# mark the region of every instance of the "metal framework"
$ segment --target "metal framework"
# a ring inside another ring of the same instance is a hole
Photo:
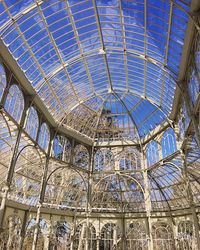
[[[72,250],[193,250],[200,249],[199,221],[200,211],[200,44],[199,1],[181,0],[146,0],[142,1],[122,0],[80,0],[42,0],[14,1],[2,0],[0,4],[0,188],[0,249],[31,250],[47,249]]]

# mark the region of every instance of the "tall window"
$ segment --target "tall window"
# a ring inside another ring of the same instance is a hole
[[[111,223],[107,223],[106,226],[105,224],[101,230],[101,236],[100,245],[100,249],[106,249],[110,250],[115,249],[121,249],[121,243],[120,236],[121,236],[119,227],[115,224]]]
[[[88,243],[88,249],[96,249],[96,231],[94,226],[90,223],[89,224],[89,228],[86,223],[82,223],[77,226],[75,233],[75,237],[73,249],[76,250],[82,249],[86,249],[86,243]]]
[[[9,92],[6,99],[5,106],[5,110],[18,122],[20,122],[23,110],[24,110],[24,99],[23,95],[21,91],[18,87],[17,85],[12,85],[9,90]]]
[[[173,154],[177,149],[176,142],[175,134],[173,129],[169,128],[171,129],[166,130],[164,134],[163,135],[161,142],[162,150],[162,154],[163,158],[168,156],[169,155]]]
[[[53,149],[53,156],[58,159],[61,160],[63,159],[63,151],[64,137],[59,135],[58,135],[54,138]]]
[[[143,224],[138,222],[132,222],[131,224],[130,222],[128,229],[127,228],[126,249],[129,250],[138,249],[147,250],[148,248],[147,240],[146,237],[146,233],[145,228]]]
[[[4,91],[6,86],[6,76],[4,68],[0,63],[0,101],[1,101],[3,94]]]
[[[66,138],[60,135],[56,135],[55,139],[54,137],[53,150],[53,156],[58,159],[63,160],[67,162],[71,161],[70,160],[71,150],[71,145],[70,141]]]
[[[196,241],[194,232],[193,223],[190,221],[181,221],[178,226],[178,246],[180,250],[189,249],[193,249],[192,246],[193,245],[194,245],[194,249],[198,249],[197,248],[194,244],[195,240]]]
[[[112,149],[102,148],[97,151],[95,155],[95,161],[94,159],[95,165],[95,170],[99,171],[106,170],[104,171],[114,170],[115,165],[114,156],[111,150]]]
[[[36,249],[44,249],[45,245],[45,238],[49,237],[48,236],[48,233],[49,227],[45,219],[41,218],[40,217],[39,226],[38,235],[37,240]],[[23,249],[31,249],[33,241],[33,236],[36,224],[36,220],[37,219],[33,218],[29,220],[26,226],[26,232],[24,241],[23,245]]]
[[[141,157],[139,152],[136,148],[132,147],[126,147],[119,155],[119,169],[122,170],[136,170],[140,169],[141,163]]]
[[[104,161],[103,154],[101,150],[97,150],[96,154],[95,152],[94,161],[94,169],[97,171],[103,171],[104,167]]]
[[[38,129],[39,125],[39,121],[37,112],[35,108],[34,107],[30,107],[28,113],[28,114],[26,122],[25,129],[30,136],[34,139],[36,139]]]
[[[82,145],[77,145],[74,150],[74,163],[75,165],[84,169],[88,169],[89,165],[89,154],[87,149]]]
[[[146,151],[147,166],[151,166],[152,165],[159,161],[159,150],[158,143],[156,141],[152,141],[150,142],[149,142],[147,146]]]
[[[69,249],[70,247],[70,237],[71,229],[69,223],[64,221],[57,221],[55,228],[55,239],[50,238],[50,248],[48,249]]]
[[[172,228],[166,223],[162,222],[158,222],[152,226],[153,245],[153,246],[155,250],[174,250],[175,248],[173,234]]]
[[[41,126],[39,136],[38,142],[39,146],[45,150],[46,151],[48,147],[50,139],[50,132],[48,127],[46,123],[43,123]]]

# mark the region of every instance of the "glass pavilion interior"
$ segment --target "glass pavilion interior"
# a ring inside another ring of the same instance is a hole
[[[117,250],[200,250],[200,79],[200,0],[0,0],[0,211],[0,250]]]

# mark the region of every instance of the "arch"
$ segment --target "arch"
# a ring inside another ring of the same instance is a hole
[[[152,229],[153,245],[155,250],[166,250],[166,249],[170,250],[174,250],[175,248],[175,244],[174,240],[173,231],[170,225],[164,222],[155,222],[157,223],[153,224]]]
[[[7,82],[6,81],[6,75],[5,70],[2,64],[0,64],[0,103],[5,89],[6,87]]]
[[[145,209],[144,200],[144,190],[140,182],[135,178],[131,176],[124,174],[111,174],[101,178],[96,184],[93,180],[94,186],[92,196],[92,202],[93,206],[99,209],[103,208],[108,210],[115,211],[141,211]]]
[[[11,85],[11,86],[9,89],[8,95],[7,95],[5,103],[5,110],[19,123],[21,119],[23,110],[24,110],[24,97],[22,92],[17,85],[13,84],[15,85]]]
[[[33,106],[31,106],[28,111],[28,115],[26,121],[25,129],[28,134],[35,140],[36,139],[39,126],[39,121],[38,114],[36,110]]]
[[[162,154],[163,158],[164,158],[172,154],[177,150],[176,139],[174,131],[172,128],[170,128],[166,130],[163,135],[161,140]]]
[[[48,125],[45,123],[43,123],[40,128],[39,136],[38,141],[39,146],[46,151],[47,151],[50,140],[50,133]]]
[[[164,210],[168,209],[171,215],[171,210],[187,207],[189,206],[189,203],[185,187],[185,183],[182,171],[180,167],[175,165],[181,162],[176,159],[176,163],[170,162],[166,162],[159,166],[148,171],[148,175],[150,188],[151,199],[152,209],[155,210],[160,210],[160,209]],[[173,222],[173,218],[171,216],[172,220]]]
[[[74,149],[74,165],[83,169],[88,170],[89,168],[89,153],[86,147],[80,144],[78,144]]]
[[[34,206],[39,202],[41,183],[42,179],[44,162],[43,160],[44,154],[41,154],[41,150],[40,152],[34,145],[27,144],[26,146],[22,147],[18,154],[16,158],[16,162],[13,176],[12,181],[12,188],[9,193],[9,197],[16,202],[32,206]]]
[[[100,241],[100,249],[112,250],[113,249],[121,249],[121,232],[118,226],[114,223],[108,223],[104,225],[101,230]]]
[[[147,145],[146,150],[146,155],[147,167],[149,167],[153,165],[154,164],[159,161],[159,148],[158,143],[154,140],[150,141]]]
[[[88,197],[87,195],[88,189],[86,176],[84,176],[84,173],[80,173],[75,167],[71,166],[71,164],[63,165],[57,162],[51,160],[49,164],[49,172],[51,172],[47,178],[47,183],[45,189],[44,206],[63,209],[71,209],[76,211],[79,208],[83,210],[87,210],[87,201]]]

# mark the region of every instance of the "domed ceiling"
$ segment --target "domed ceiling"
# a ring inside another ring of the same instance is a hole
[[[6,0],[0,2],[0,34],[5,44],[24,73],[37,94],[44,103],[51,115],[59,126],[69,127],[95,140],[100,138],[111,139],[136,139],[144,136],[169,117],[172,107],[183,47],[188,18],[186,13],[189,9],[190,1],[183,1],[140,0],[136,1],[128,0],[92,0],[78,1],[74,0],[62,1],[49,0],[43,1],[35,1],[31,0],[21,1]]]

